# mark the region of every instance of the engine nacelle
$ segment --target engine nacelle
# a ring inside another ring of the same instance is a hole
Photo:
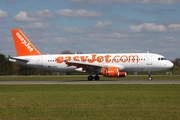
[[[101,72],[103,76],[108,77],[125,77],[126,76],[126,72],[122,72],[118,70],[120,69],[117,67],[106,67],[108,68],[105,67],[101,69]]]

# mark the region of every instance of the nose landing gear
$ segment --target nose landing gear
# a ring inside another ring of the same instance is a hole
[[[153,80],[153,77],[151,76],[151,72],[148,72],[148,79],[149,81]]]

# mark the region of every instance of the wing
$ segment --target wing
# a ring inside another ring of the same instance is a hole
[[[76,66],[76,69],[74,70],[81,72],[97,73],[101,72],[101,68],[105,68],[106,66],[106,68],[111,67],[117,67],[120,69],[118,70],[123,70],[124,68],[124,66],[119,64],[120,65],[109,63],[107,64],[103,63],[105,64],[95,63],[90,63],[79,61],[71,61],[65,60],[66,61],[64,61],[66,65],[67,63],[67,67],[74,66]]]
[[[94,71],[95,73],[99,72],[97,71],[102,67],[97,64],[86,63],[79,61],[69,61],[65,60],[66,61],[64,61],[66,65],[67,63],[67,67],[74,66],[76,66],[76,69],[75,70],[79,72],[87,72]]]

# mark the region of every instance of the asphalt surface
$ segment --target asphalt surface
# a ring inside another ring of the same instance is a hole
[[[124,81],[126,80],[121,80],[115,81],[117,80],[112,81],[114,80],[104,81],[91,81],[75,80],[66,80],[62,81],[63,80],[59,81],[0,81],[0,85],[7,84],[7,85],[22,84],[26,85],[27,84],[180,84],[180,80],[154,80],[150,81],[146,80],[128,80]]]

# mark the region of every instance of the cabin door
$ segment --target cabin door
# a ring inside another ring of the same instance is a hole
[[[38,66],[43,66],[43,57],[38,57]]]
[[[147,58],[147,65],[152,65],[152,55],[149,55],[148,53]]]

